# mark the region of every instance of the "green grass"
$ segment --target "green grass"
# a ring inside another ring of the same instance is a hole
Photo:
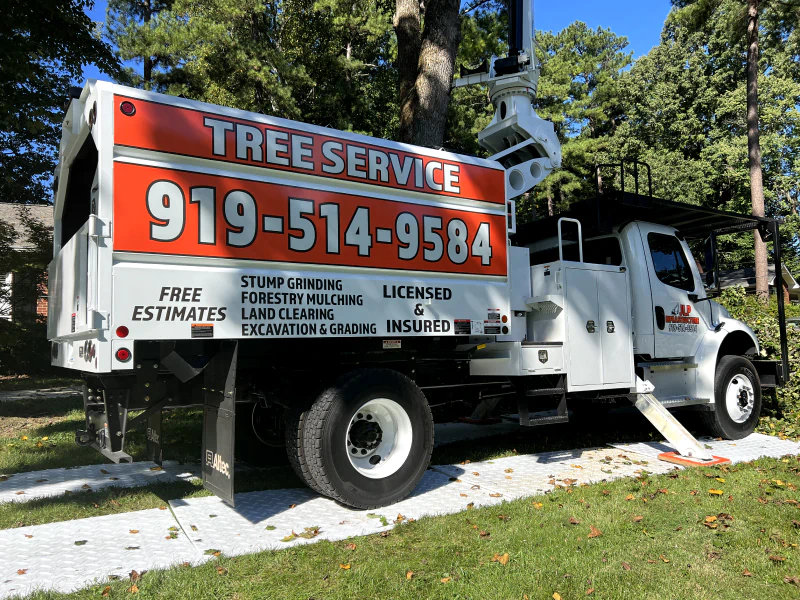
[[[91,448],[77,446],[74,441],[75,431],[80,428],[85,428],[82,400],[78,398],[53,398],[24,400],[0,403],[0,475],[54,468],[104,463],[108,460]],[[196,461],[200,453],[201,411],[194,409],[182,409],[164,414],[163,433],[167,443],[164,449],[165,458],[183,461]],[[147,445],[143,425],[128,432],[125,450],[137,460],[145,459]]]
[[[796,457],[782,460],[768,459],[726,468],[686,470],[667,476],[643,477],[557,491],[544,496],[397,526],[386,538],[378,535],[232,558],[221,556],[198,568],[179,567],[146,573],[138,583],[138,598],[324,598],[328,599],[373,598],[495,598],[499,599],[552,598],[555,592],[565,600],[585,597],[592,588],[591,598],[689,598],[693,599],[798,598],[800,589],[783,579],[800,575],[800,535],[797,490],[800,462]],[[42,592],[34,598],[98,598],[109,584],[109,597],[130,597],[130,581],[114,581],[96,585],[69,596]],[[717,517],[714,529],[703,525],[707,517]],[[508,554],[505,566],[491,559]],[[590,539],[591,525],[603,534]],[[721,489],[723,495],[710,495],[708,489]]]
[[[33,376],[22,375],[18,376],[4,376],[0,377],[0,392],[39,389],[43,388],[64,387],[78,386],[82,384],[82,379],[78,377],[56,375],[42,376]]]

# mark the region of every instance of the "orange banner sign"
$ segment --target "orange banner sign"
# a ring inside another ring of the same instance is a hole
[[[183,171],[116,162],[114,168],[114,250],[162,254],[244,259],[263,261],[502,276],[507,274],[505,216],[415,204]]]
[[[388,188],[402,189],[450,197],[505,204],[505,172],[501,169],[420,154],[330,135],[313,134],[302,130],[276,126],[249,120],[236,119],[212,113],[120,96],[115,96],[115,127],[115,144],[121,146],[307,174],[325,178],[353,181]]]

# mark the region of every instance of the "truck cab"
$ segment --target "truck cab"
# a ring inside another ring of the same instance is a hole
[[[574,204],[568,212],[518,227],[510,254],[512,281],[511,307],[516,321],[526,326],[512,328],[513,335],[498,337],[496,343],[476,352],[469,368],[474,376],[506,375],[527,378],[526,395],[536,398],[542,409],[550,399],[559,405],[555,411],[521,407],[522,420],[534,424],[538,418],[524,415],[525,411],[542,415],[543,423],[566,419],[566,402],[583,403],[625,396],[647,384],[662,407],[700,410],[711,434],[734,438],[747,436],[757,424],[762,388],[773,388],[785,379],[785,362],[761,360],[759,343],[752,329],[732,317],[712,296],[720,290],[715,278],[715,238],[721,232],[767,226],[778,229],[770,220],[678,204],[637,193],[617,193]],[[705,267],[693,257],[690,246],[692,240],[705,243],[708,253]]]

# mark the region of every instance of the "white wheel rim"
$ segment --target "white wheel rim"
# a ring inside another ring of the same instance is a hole
[[[744,423],[752,414],[755,395],[752,383],[748,378],[740,374],[736,374],[730,379],[726,392],[726,406],[728,414],[733,421],[737,423]]]
[[[413,438],[411,422],[407,413],[397,402],[384,398],[375,398],[363,404],[352,416],[345,437],[346,451],[351,464],[359,474],[372,479],[386,478],[399,470],[409,456]]]

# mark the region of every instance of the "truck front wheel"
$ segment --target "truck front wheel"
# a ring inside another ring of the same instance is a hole
[[[375,508],[392,504],[407,496],[420,480],[428,465],[433,447],[433,419],[425,396],[413,381],[398,372],[386,369],[364,369],[347,374],[321,394],[307,414],[303,432],[304,455],[314,480],[325,494],[346,505],[361,509]]]
[[[712,435],[733,440],[744,438],[754,431],[760,417],[762,398],[760,379],[752,363],[745,358],[737,356],[724,356],[717,365],[715,380],[715,411],[703,413],[704,420]]]

